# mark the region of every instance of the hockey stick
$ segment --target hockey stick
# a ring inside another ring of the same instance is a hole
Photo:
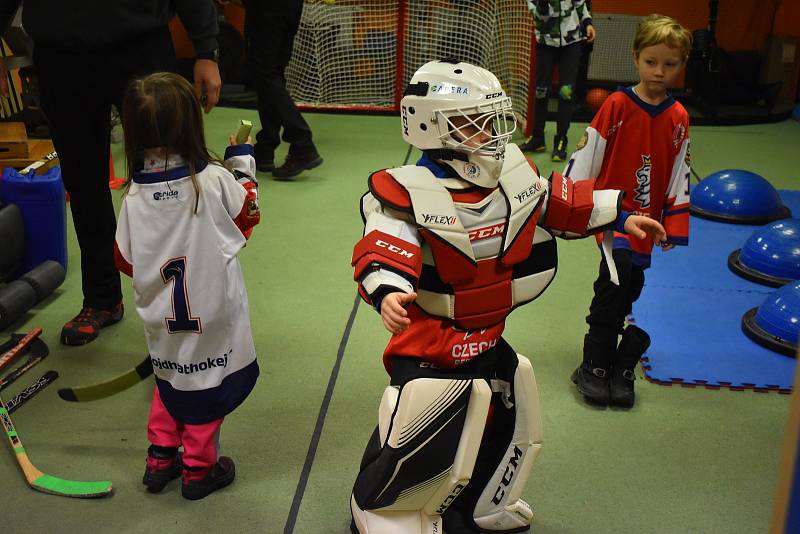
[[[106,381],[91,385],[59,389],[58,394],[61,399],[72,402],[81,402],[97,400],[109,397],[133,386],[137,384],[152,374],[153,370],[150,355],[146,355],[148,356],[134,368],[118,376]]]
[[[10,385],[23,374],[29,370],[49,355],[49,350],[45,343],[40,339],[36,339],[31,342],[31,354],[27,361],[11,372],[0,380],[0,391],[1,391]]]
[[[56,495],[79,498],[86,498],[101,497],[109,494],[112,490],[112,482],[104,481],[91,482],[67,480],[43,473],[31,463],[16,431],[5,404],[0,397],[0,416],[12,449],[29,485],[35,490]]]
[[[6,405],[9,415],[13,413],[31,398],[50,384],[59,376],[57,372],[50,370],[43,375],[17,395],[9,400]]]
[[[42,329],[39,326],[18,340],[15,346],[6,352],[0,359],[0,369],[2,369],[18,356],[22,354],[30,343],[42,333]]]

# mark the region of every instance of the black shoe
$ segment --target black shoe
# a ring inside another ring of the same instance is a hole
[[[571,379],[577,386],[579,391],[584,397],[588,401],[594,404],[604,406],[608,404],[609,400],[609,375],[608,370],[601,368],[591,368],[585,361],[572,374]]]
[[[610,403],[622,407],[629,408],[633,406],[635,402],[634,382],[635,378],[634,370],[641,357],[650,345],[650,337],[645,331],[634,325],[629,325],[624,331],[614,358],[613,371],[610,383]]]
[[[314,168],[322,164],[323,160],[317,151],[313,151],[300,154],[293,154],[290,152],[284,164],[274,169],[272,174],[275,179],[290,179],[300,174],[304,171]]]
[[[147,491],[154,493],[161,492],[169,482],[181,476],[182,470],[182,456],[178,451],[176,447],[159,447],[151,445],[148,450],[148,455],[146,461],[146,468],[142,482],[147,487]]]
[[[528,139],[528,141],[518,146],[521,150],[525,152],[530,152],[541,153],[546,151],[546,145],[545,140],[543,135],[534,135]]]
[[[271,172],[275,169],[274,160],[272,159],[266,160],[256,159],[256,167],[257,171],[267,173]]]
[[[211,493],[232,483],[235,477],[235,466],[233,460],[228,457],[222,456],[215,465],[211,467],[206,476],[201,479],[192,479],[192,472],[197,470],[185,466],[183,473],[184,475],[182,487],[182,496],[187,499],[192,500],[197,500],[202,499]]]
[[[567,160],[567,147],[568,141],[566,136],[560,136],[556,135],[554,139],[554,148],[552,154],[552,161],[557,162],[562,162]]]
[[[98,337],[100,329],[118,322],[121,320],[124,314],[124,308],[121,301],[118,305],[111,309],[104,309],[88,307],[83,307],[79,314],[65,324],[62,329],[60,339],[62,344],[73,346],[84,345],[92,341]]]

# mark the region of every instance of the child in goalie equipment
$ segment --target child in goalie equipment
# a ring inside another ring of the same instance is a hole
[[[231,135],[224,164],[210,155],[205,143],[201,105],[191,85],[178,75],[159,72],[131,83],[124,99],[123,118],[129,187],[121,208],[116,234],[116,258],[118,269],[132,277],[137,310],[143,322],[156,382],[148,423],[149,448],[143,482],[151,492],[159,492],[171,480],[182,475],[182,494],[186,499],[199,499],[231,483],[236,475],[233,460],[219,454],[219,434],[223,418],[243,402],[253,388],[259,372],[251,332],[247,296],[238,255],[259,218],[252,144],[236,145]]]
[[[554,172],[548,180],[540,177],[536,168],[510,140],[516,125],[510,100],[491,71],[450,59],[427,63],[414,74],[401,102],[401,126],[404,139],[424,153],[416,164],[373,172],[361,202],[364,236],[355,247],[352,260],[361,297],[376,308],[391,336],[382,358],[391,381],[381,402],[378,426],[366,448],[351,499],[352,531],[364,534],[383,532],[520,532],[528,529],[533,515],[529,505],[519,498],[542,442],[535,380],[529,359],[516,353],[502,337],[507,314],[541,294],[556,274],[556,236],[581,237],[609,227],[661,241],[664,228],[655,220],[619,212],[620,191],[593,191],[592,183],[575,184]]]
[[[689,225],[689,119],[686,110],[666,92],[674,83],[684,65],[691,47],[691,34],[674,19],[659,15],[650,15],[641,22],[634,37],[633,58],[639,72],[640,82],[632,87],[622,87],[608,97],[588,127],[566,167],[565,175],[576,181],[593,178],[596,188],[616,188],[626,192],[623,209],[661,221],[667,232],[667,240],[661,246],[665,252],[677,245],[687,245]],[[602,405],[609,403],[628,408],[634,405],[634,368],[650,343],[649,335],[635,324],[623,329],[624,321],[641,292],[644,284],[644,270],[649,267],[654,240],[618,234],[613,239],[613,258],[619,273],[619,285],[610,283],[607,259],[601,259],[599,275],[594,284],[594,295],[586,320],[590,328],[584,339],[583,361],[571,377],[587,401]]]

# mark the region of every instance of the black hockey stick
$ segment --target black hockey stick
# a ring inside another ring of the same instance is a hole
[[[55,371],[48,371],[19,394],[9,400],[6,404],[6,408],[9,414],[13,413],[15,411],[26,402],[58,378],[59,374]]]
[[[106,381],[90,385],[59,389],[58,394],[61,399],[72,402],[80,402],[97,400],[111,396],[131,387],[137,384],[152,374],[153,370],[150,355],[147,355],[145,359],[134,368],[118,376]]]
[[[0,380],[0,392],[10,385],[23,374],[29,370],[45,358],[47,354],[43,356],[31,356],[27,361]]]

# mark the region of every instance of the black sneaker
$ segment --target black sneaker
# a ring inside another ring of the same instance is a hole
[[[563,162],[567,160],[567,147],[568,141],[566,136],[560,136],[556,135],[554,139],[554,148],[552,154],[552,161],[557,162]]]
[[[585,399],[591,403],[603,406],[607,405],[609,401],[609,373],[606,369],[600,368],[592,368],[584,361],[573,373],[571,377],[572,382],[576,384],[579,392],[583,395]]]
[[[214,466],[212,466],[205,476],[201,478],[194,478],[194,476],[199,469],[193,469],[189,467],[184,467],[183,473],[182,494],[183,497],[190,500],[197,500],[202,499],[211,493],[232,483],[235,477],[235,465],[232,459],[223,455]]]
[[[546,151],[546,144],[543,136],[534,135],[528,139],[525,143],[519,145],[520,150],[525,152],[529,152],[542,153]]]
[[[170,481],[180,477],[183,469],[182,462],[182,455],[178,452],[177,448],[165,447],[158,447],[151,445],[148,450],[148,455],[146,461],[146,468],[142,482],[147,487],[147,491],[153,493],[157,493],[163,490]]]
[[[92,341],[98,337],[100,329],[118,322],[122,319],[124,312],[124,308],[122,302],[112,309],[103,309],[88,307],[83,307],[79,314],[69,321],[63,326],[60,339],[62,344],[74,346],[83,345]]]
[[[273,173],[273,177],[277,179],[290,179],[300,174],[304,171],[314,168],[322,164],[323,160],[317,151],[313,151],[300,154],[293,154],[290,152],[284,164],[274,169]]]

